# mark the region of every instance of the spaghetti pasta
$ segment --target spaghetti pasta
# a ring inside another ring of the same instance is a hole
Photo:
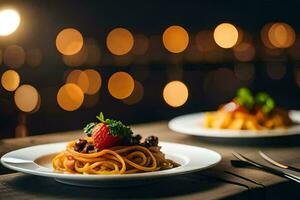
[[[126,174],[142,172],[149,172],[161,170],[168,169],[178,166],[178,164],[170,160],[165,158],[164,154],[160,151],[160,147],[152,147],[148,148],[140,145],[128,146],[116,146],[109,149],[104,149],[98,152],[92,153],[82,153],[74,151],[75,142],[77,141],[72,141],[67,144],[66,150],[60,153],[53,158],[52,163],[54,170],[66,173],[87,174],[99,174],[103,175],[108,174]]]

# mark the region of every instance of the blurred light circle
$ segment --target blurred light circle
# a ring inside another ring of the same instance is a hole
[[[10,9],[7,9],[0,11],[0,36],[6,36],[14,32],[19,26],[21,19],[19,14],[17,11]]]
[[[244,42],[234,47],[233,50],[234,56],[237,60],[245,62],[253,60],[255,56],[255,50],[253,46],[249,43]]]
[[[84,94],[81,89],[80,87],[73,83],[67,83],[60,88],[57,94],[57,101],[59,106],[63,109],[67,111],[72,111],[76,110],[82,105],[84,98]]]
[[[81,33],[77,30],[73,28],[68,28],[64,29],[57,35],[56,40],[56,46],[58,51],[64,55],[73,55],[80,51],[83,46],[83,37]]]
[[[130,105],[136,104],[137,103],[142,100],[142,99],[144,95],[144,88],[142,84],[138,81],[135,80],[134,83],[134,89],[130,96],[124,99],[123,100],[124,103]]]
[[[169,82],[164,88],[163,93],[163,97],[166,103],[171,106],[174,107],[179,107],[183,105],[187,101],[188,97],[188,89],[186,85],[183,82],[179,81],[171,81],[173,82]]]
[[[89,70],[85,70],[84,72],[86,75],[88,79],[89,84],[88,84],[89,86],[86,91],[85,93],[91,95],[92,95],[98,92],[101,86],[102,82],[101,76],[100,76],[99,72],[96,72],[98,71],[91,69],[87,69]]]
[[[163,39],[163,43],[166,49],[171,52],[174,53],[178,53],[182,52],[187,48],[189,41],[189,37],[188,33],[183,27],[175,25],[169,27],[164,31],[162,39]]]
[[[147,52],[149,45],[149,40],[145,35],[141,34],[138,34],[134,36],[134,45],[132,50],[133,54],[138,55],[143,55]]]
[[[70,72],[70,73],[67,77],[66,83],[73,83],[77,85],[81,88],[82,92],[85,93],[88,91],[90,83],[89,80],[88,76],[85,72],[85,71],[78,70],[74,70]]]
[[[134,89],[134,80],[131,76],[131,75],[125,72],[116,72],[109,78],[108,85],[108,89],[111,95],[116,98],[119,99],[124,99],[131,95]]]
[[[293,45],[295,41],[296,35],[294,29],[289,25],[285,23],[274,23],[270,28],[268,32],[269,41],[270,41],[272,45],[278,48],[287,48]]]
[[[6,89],[8,91],[12,91],[16,90],[19,85],[20,81],[20,77],[18,73],[16,71],[12,70],[8,70],[4,72],[1,78],[1,83],[4,89]]]
[[[123,55],[129,52],[132,48],[134,44],[134,39],[132,34],[131,33],[131,32],[124,28],[115,28],[109,33],[106,39],[106,43],[107,47],[112,54],[117,55]]]
[[[3,57],[4,63],[8,66],[16,68],[19,67],[25,63],[25,52],[23,48],[17,45],[10,45],[5,49]]]
[[[234,66],[234,72],[236,76],[239,80],[246,81],[248,81],[254,78],[255,70],[254,64],[250,63],[239,63]]]
[[[234,46],[237,43],[238,39],[238,32],[237,28],[233,25],[229,23],[222,23],[215,28],[214,33],[214,39],[215,41],[220,47],[225,48],[230,48]]]
[[[26,51],[26,61],[29,66],[36,67],[40,65],[42,60],[42,53],[40,49],[36,48],[32,49],[28,49],[30,50]]]
[[[27,84],[23,84],[25,85],[21,85],[15,92],[14,96],[14,100],[16,105],[21,111],[26,112],[30,112],[34,110],[37,106],[39,101],[39,94],[37,90],[32,86]]]

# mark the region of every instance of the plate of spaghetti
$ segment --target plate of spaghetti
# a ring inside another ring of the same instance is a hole
[[[73,141],[40,145],[24,148],[7,153],[1,158],[1,162],[4,166],[17,171],[35,175],[55,178],[59,182],[67,184],[82,186],[103,187],[118,187],[142,184],[160,179],[164,177],[172,176],[189,173],[205,169],[214,166],[221,160],[221,156],[217,153],[211,150],[204,148],[180,144],[164,142],[160,142],[157,136],[149,136],[144,139],[138,134],[134,134],[130,128],[119,121],[110,119],[105,119],[101,112],[97,117],[98,121],[89,123],[83,128],[84,135],[78,139]]]
[[[247,88],[240,88],[237,92],[236,96],[229,102],[219,106],[219,107],[216,111],[204,112],[189,114],[177,117],[173,119],[169,122],[169,128],[177,132],[185,134],[207,137],[230,138],[252,138],[271,137],[286,136],[300,134],[300,111],[293,110],[289,111],[278,106],[273,98],[267,92],[261,92],[254,94]]]

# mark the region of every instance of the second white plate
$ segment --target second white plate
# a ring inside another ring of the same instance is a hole
[[[252,138],[271,137],[288,136],[293,135],[300,134],[300,111],[290,111],[290,116],[293,121],[297,123],[297,124],[290,127],[286,129],[264,130],[259,131],[245,130],[240,130],[218,129],[211,129],[203,127],[204,113],[198,113],[183,115],[170,120],[168,125],[171,130],[184,134],[191,135],[207,137],[224,138]]]

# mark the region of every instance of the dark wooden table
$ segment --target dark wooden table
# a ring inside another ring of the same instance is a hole
[[[274,175],[254,169],[246,168],[236,168],[231,166],[230,161],[233,157],[230,153],[237,151],[244,154],[265,164],[268,164],[260,159],[257,153],[258,150],[262,150],[278,160],[295,166],[300,167],[300,136],[276,138],[276,139],[243,140],[231,141],[233,140],[209,139],[183,135],[175,133],[168,129],[166,121],[154,123],[132,126],[134,132],[138,133],[144,136],[155,134],[163,141],[182,143],[209,148],[218,152],[223,156],[222,162],[213,168],[201,172],[169,178],[156,183],[136,187],[103,189],[95,188],[83,188],[65,185],[59,183],[50,178],[40,177],[13,172],[1,166],[0,169],[0,199],[126,199],[131,198],[135,199],[154,198],[187,199],[270,199],[274,200],[279,199],[300,199],[300,185]],[[56,142],[67,141],[80,137],[82,131],[72,131],[22,138],[0,140],[0,155],[13,150],[33,145]],[[258,184],[253,183],[244,179],[225,173],[225,171],[234,173],[243,177],[253,180]]]

